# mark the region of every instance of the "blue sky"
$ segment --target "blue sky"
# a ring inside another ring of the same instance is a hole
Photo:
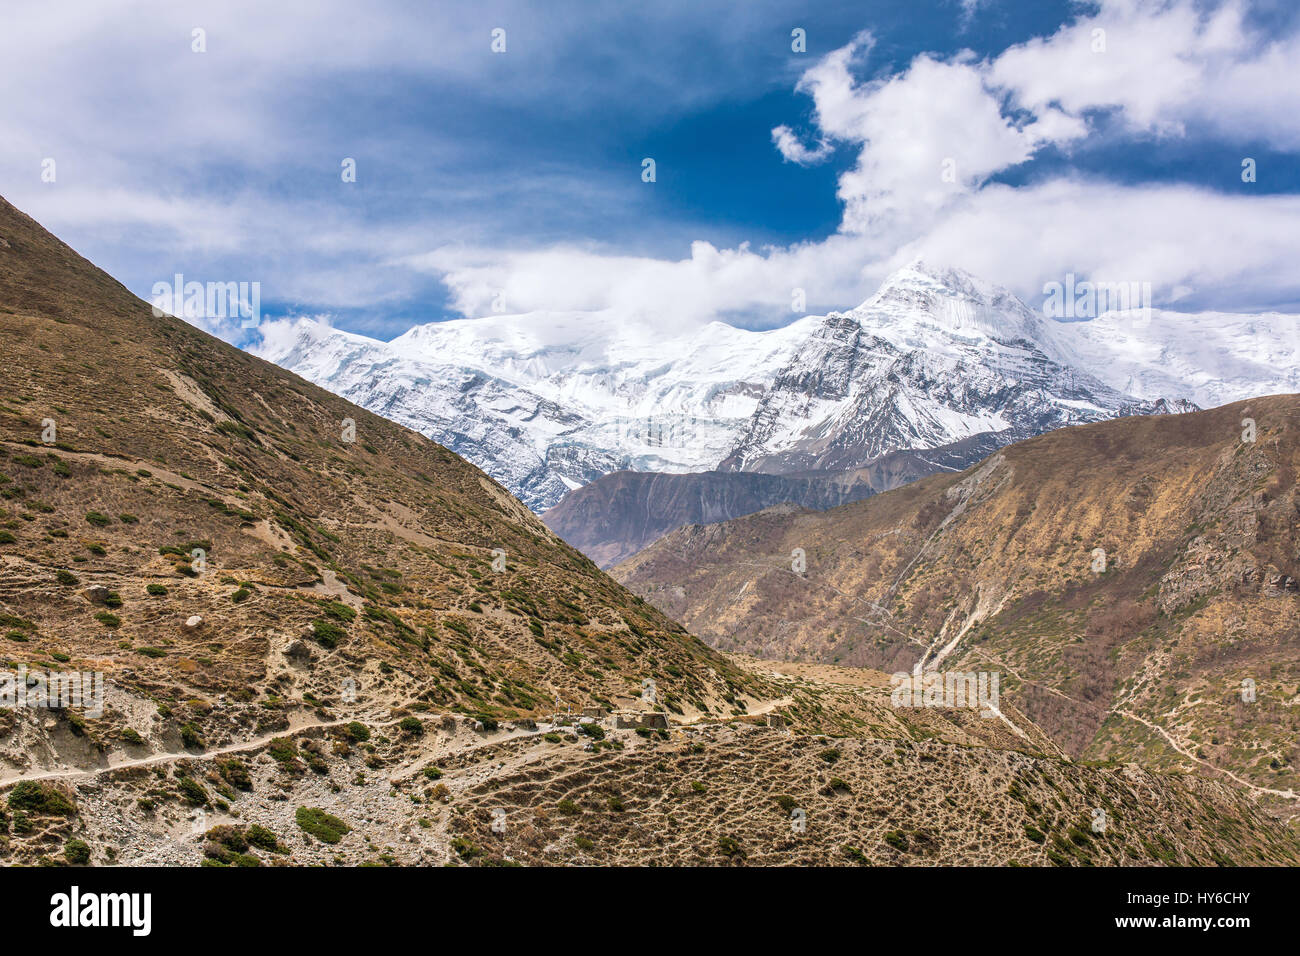
[[[16,13],[0,45],[8,97],[0,115],[0,167],[5,195],[141,295],[179,271],[188,279],[261,282],[264,314],[322,316],[343,328],[389,339],[414,323],[485,313],[499,300],[511,311],[614,308],[633,320],[672,324],[721,318],[759,328],[790,321],[790,289],[805,288],[811,311],[856,306],[891,270],[917,254],[965,267],[1030,298],[1067,270],[1097,278],[1152,281],[1158,304],[1181,309],[1300,311],[1300,282],[1294,276],[1300,191],[1300,93],[1294,80],[1300,17],[1293,4],[1108,1],[1102,4],[952,0],[804,4],[795,2],[610,4],[432,3],[177,3],[142,0],[109,11],[90,1]],[[775,129],[786,128],[805,153],[778,150]],[[958,181],[939,186],[939,163],[952,157]],[[357,160],[357,182],[340,181],[343,158]],[[806,30],[807,52],[791,52],[791,29]],[[655,158],[657,182],[641,182],[642,158]],[[491,30],[506,29],[506,52],[491,52]],[[1257,161],[1256,182],[1241,181],[1242,158]],[[1099,27],[1107,34],[1104,51],[1084,49]],[[56,160],[57,180],[42,182],[43,161]],[[194,29],[204,30],[205,52],[192,50]]]

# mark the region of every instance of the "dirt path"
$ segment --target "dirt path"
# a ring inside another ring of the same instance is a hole
[[[0,774],[0,788],[19,782],[88,777],[130,768],[160,764],[180,759],[208,759],[222,755],[260,748],[276,738],[314,728],[325,728],[343,725],[364,718],[352,716],[329,721],[314,720],[302,722],[295,726],[292,720],[289,728],[273,733],[200,752],[187,751],[154,753],[144,757],[130,759],[91,769],[68,769],[30,773],[16,769],[7,770]],[[370,724],[373,728],[397,724],[398,718]]]
[[[1235,782],[1257,793],[1266,793],[1288,799],[1299,799],[1300,795],[1293,790],[1284,791],[1258,786],[1225,769],[1220,768],[1197,756],[1178,743],[1166,730],[1142,717],[1127,711],[1116,709],[1115,713],[1138,722],[1158,733],[1178,752],[1188,759],[1209,769],[1227,776]]]

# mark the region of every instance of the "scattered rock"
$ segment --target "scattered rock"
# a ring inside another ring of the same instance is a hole
[[[195,630],[203,624],[203,618],[199,615],[193,615],[186,620],[184,626],[185,629],[190,631]]]

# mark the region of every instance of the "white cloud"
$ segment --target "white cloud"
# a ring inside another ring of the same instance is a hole
[[[870,48],[870,37],[862,35],[806,72],[798,87],[812,95],[817,123],[826,136],[860,146],[858,164],[839,178],[839,197],[845,205],[843,231],[865,233],[921,225],[962,194],[978,189],[989,176],[1030,159],[1041,145],[1081,137],[1086,131],[1084,124],[1048,107],[1035,121],[1017,124],[1003,114],[999,96],[986,85],[983,68],[968,53],[944,62],[922,54],[901,74],[858,85],[850,67],[858,56]]]
[[[293,108],[319,84],[342,97],[363,93],[368,70],[564,103],[567,78],[555,66],[584,42],[520,4],[507,4],[512,53],[489,60],[482,16],[463,8],[391,5],[376,17],[343,0],[322,0],[311,17],[303,4],[139,2],[126,20],[86,0],[70,9],[30,5],[15,11],[0,39],[0,70],[10,94],[0,122],[0,162],[10,198],[64,235],[91,232],[112,251],[103,264],[121,275],[114,238],[144,263],[143,280],[195,261],[219,262],[224,274],[196,278],[262,280],[265,299],[341,310],[408,296],[420,282],[445,281],[453,306],[468,315],[488,315],[499,293],[509,311],[609,309],[666,327],[734,316],[765,325],[788,320],[792,289],[805,288],[810,309],[846,308],[866,298],[885,274],[917,253],[958,264],[1031,298],[1047,278],[1095,271],[1152,282],[1170,300],[1199,295],[1226,309],[1300,300],[1292,264],[1300,252],[1294,196],[1228,194],[1191,186],[1115,184],[1066,172],[1013,188],[994,180],[1054,145],[1067,156],[1110,115],[1106,128],[1140,150],[1192,132],[1300,151],[1300,33],[1261,37],[1248,26],[1240,0],[1209,8],[1192,0],[1107,0],[1054,33],[990,57],[921,55],[890,76],[868,73],[874,40],[869,32],[816,61],[797,83],[813,104],[812,124],[772,129],[773,146],[787,162],[811,166],[843,148],[857,153],[837,185],[843,212],[839,232],[823,241],[760,249],[693,243],[680,259],[652,258],[571,243],[519,249],[506,226],[455,214],[496,200],[504,223],[526,208],[618,208],[609,184],[536,168],[518,183],[444,171],[457,144],[415,139],[340,143]],[[214,157],[237,184],[289,166],[299,178],[335,181],[342,156],[367,152],[438,172],[429,192],[454,209],[425,223],[368,215],[364,202],[341,201],[326,190],[295,196],[277,181],[233,193],[193,188]],[[735,72],[696,55],[670,70],[615,56],[619,92],[630,84],[667,113],[734,95]],[[685,3],[642,9],[646,29],[673,31]],[[530,83],[483,83],[485,63],[492,69],[526,67]],[[728,46],[752,51],[760,19],[750,13]],[[39,183],[39,159],[59,158],[59,185]],[[209,54],[189,53],[189,30],[207,27]],[[1105,30],[1105,52],[1092,52],[1097,29]]]
[[[817,303],[829,308],[864,297],[877,277],[862,276],[863,245],[860,240],[839,235],[824,242],[755,251],[746,244],[734,249],[719,249],[703,240],[692,243],[689,257],[678,260],[604,254],[596,250],[564,246],[521,252],[448,247],[408,260],[411,266],[441,275],[453,294],[453,305],[465,315],[488,315],[496,302],[505,312],[610,310],[629,319],[645,321],[657,327],[678,329],[734,313],[745,313],[765,324],[777,324],[798,316],[790,311],[793,289],[804,288],[810,305]]]
[[[1036,112],[1054,104],[1075,118],[1094,110],[1113,110],[1131,131],[1179,136],[1194,127],[1229,136],[1260,139],[1284,150],[1300,147],[1300,84],[1294,83],[1294,65],[1300,54],[1300,35],[1260,36],[1246,28],[1244,2],[1232,0],[1207,11],[1189,2],[1157,3],[1140,0],[1103,0],[1097,13],[1065,26],[1052,36],[1012,47],[987,66],[988,81],[1009,93],[1017,106]]]
[[[838,196],[844,207],[840,233],[823,242],[755,253],[746,248],[722,251],[698,242],[687,260],[663,261],[603,256],[590,250],[556,249],[525,255],[480,252],[472,265],[457,256],[434,254],[423,263],[444,272],[466,314],[480,311],[490,288],[508,288],[512,308],[606,308],[692,321],[781,301],[790,286],[806,285],[840,308],[857,304],[887,272],[916,255],[964,266],[1034,300],[1045,282],[1071,271],[1105,280],[1150,282],[1163,304],[1209,299],[1220,308],[1246,310],[1300,304],[1300,285],[1293,277],[1300,236],[1294,228],[1300,197],[1267,193],[1249,196],[1169,183],[1122,185],[1067,172],[1014,188],[992,178],[1033,158],[1047,145],[1068,151],[1092,133],[1097,111],[1110,112],[1130,136],[1147,137],[1134,148],[1155,148],[1148,137],[1183,136],[1194,127],[1289,148],[1300,146],[1300,86],[1289,79],[1300,56],[1300,35],[1261,38],[1247,31],[1242,4],[1233,0],[1209,11],[1190,1],[1103,0],[1096,14],[1083,16],[1051,36],[1015,46],[987,61],[966,53],[943,59],[921,54],[899,73],[858,81],[875,39],[865,31],[805,71],[797,87],[812,97],[818,146],[809,149],[787,125],[773,129],[773,142],[784,159],[806,165],[827,156],[837,141],[858,148],[858,162],[839,177]],[[1225,170],[1225,186],[1235,185],[1236,167]]]
[[[1300,293],[1292,265],[1298,252],[1295,222],[1300,220],[1300,196],[1277,195],[1254,197],[1228,196],[1189,186],[1123,186],[1090,179],[1061,178],[1030,187],[989,186],[921,238],[905,247],[907,253],[958,263],[974,273],[995,278],[1027,297],[1035,297],[1046,280],[1062,281],[1068,271],[1100,280],[1151,282],[1158,302],[1176,306],[1180,299],[1214,290],[1232,298],[1234,306],[1244,311],[1266,309]]]
[[[772,139],[784,160],[801,165],[812,165],[823,161],[829,157],[833,151],[833,146],[825,139],[820,140],[814,149],[806,148],[790,127],[782,125],[772,129]]]

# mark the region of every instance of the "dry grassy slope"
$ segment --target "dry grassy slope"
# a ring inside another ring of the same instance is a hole
[[[1144,760],[1149,766],[1194,765],[1227,769],[1260,788],[1299,790],[1300,690],[1300,497],[1295,480],[1300,460],[1300,398],[1275,396],[1188,415],[1127,419],[1057,431],[1004,449],[961,474],[930,477],[898,490],[823,513],[764,513],[717,525],[681,528],[613,571],[616,577],[717,646],[765,656],[841,662],[893,670],[909,668],[922,657],[945,668],[1002,671],[1004,690],[1060,744],[1074,754]],[[1239,688],[1246,677],[1257,681],[1257,702],[1243,705]],[[1104,548],[1109,566],[1103,575],[1091,571],[1093,549]],[[1257,421],[1257,441],[1241,441],[1246,416]],[[807,572],[791,571],[795,548],[806,550]]]
[[[493,734],[476,731],[468,718],[424,717],[418,730],[402,728],[392,719],[351,727],[308,728],[256,747],[42,782],[50,790],[24,793],[25,820],[12,807],[6,860],[31,864],[56,860],[69,839],[84,840],[92,863],[270,865],[391,863],[408,864],[860,864],[1300,864],[1300,847],[1285,828],[1228,785],[1122,765],[1081,765],[1053,756],[972,745],[1000,723],[933,711],[883,713],[880,719],[901,721],[896,739],[819,738],[756,725],[753,718],[703,724],[647,736],[610,728],[595,742],[563,728],[545,735],[506,725]],[[863,714],[890,709],[876,677],[842,669],[794,668],[801,690],[815,695],[824,680],[861,697]],[[339,820],[334,834],[321,833],[305,815],[314,809]],[[802,833],[790,825],[796,807],[807,814]],[[1104,832],[1093,832],[1096,810],[1104,811]]]
[[[110,711],[99,719],[0,712],[4,766],[86,765],[180,748],[186,740],[214,747],[337,712],[351,679],[358,697],[346,710],[382,711],[401,705],[507,716],[553,709],[555,696],[574,706],[640,692],[642,679],[655,679],[661,704],[684,713],[732,714],[764,695],[763,681],[738,669],[602,573],[481,472],[443,448],[172,318],[156,318],[146,304],[0,199],[0,650],[0,662],[106,671],[113,688]],[[207,553],[207,571],[194,577],[187,557],[195,546]],[[109,607],[84,595],[92,586],[113,591]],[[57,445],[42,442],[42,420],[57,424]],[[356,442],[342,441],[344,418],[356,420]],[[505,550],[506,571],[491,570],[496,548]],[[193,614],[204,620],[193,632],[184,625]],[[342,633],[329,648],[331,625]]]
[[[686,732],[683,739],[588,755],[570,748],[541,770],[524,765],[473,786],[458,800],[448,828],[456,855],[471,864],[694,865],[1297,865],[1300,851],[1294,838],[1228,785],[1152,773],[1134,765],[1084,766],[1014,751],[989,750],[933,741],[793,739],[768,729],[728,723]],[[806,812],[804,831],[791,826],[794,808]],[[492,830],[494,815],[504,811],[504,833]],[[1106,824],[1094,833],[1094,818]]]

